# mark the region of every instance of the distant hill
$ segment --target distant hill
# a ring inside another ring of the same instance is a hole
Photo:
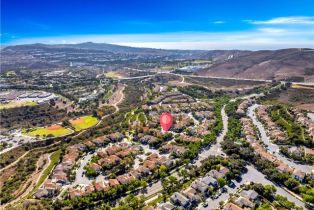
[[[214,64],[210,67],[197,72],[198,75],[259,79],[268,79],[300,81],[307,81],[314,82],[314,49],[293,49],[271,50],[252,51],[234,50],[171,50],[147,48],[141,48],[102,43],[85,42],[78,44],[60,44],[54,45],[38,44],[34,44],[10,46],[1,49],[1,57],[2,55],[1,66],[2,70],[11,69],[28,69],[60,67],[64,67],[69,66],[70,61],[85,66],[102,65],[120,63],[126,64],[129,62],[157,62],[167,60],[202,59],[214,60]]]
[[[199,72],[196,74],[201,75],[223,77],[248,78],[251,79],[269,79],[284,80],[303,81],[314,82],[314,49],[283,49],[281,50],[276,50],[272,51],[268,50],[257,51],[251,52],[245,55],[241,55],[233,58],[216,63],[210,67]]]
[[[87,43],[73,44],[63,44],[51,45],[36,43],[38,44],[32,44],[9,46],[6,47],[1,50],[1,67],[2,71],[16,69],[45,69],[63,67],[68,67],[71,62],[80,66],[104,66],[116,64],[126,65],[125,64],[137,62],[154,62],[180,60],[193,59],[203,59],[220,61],[226,59],[246,54],[249,51],[245,51],[231,50],[233,51],[223,50],[208,51],[200,50],[170,50],[146,48],[140,48],[101,43],[85,42]]]
[[[2,51],[2,53],[11,52],[32,51],[36,50],[59,51],[65,51],[83,50],[83,52],[90,51],[106,52],[124,55],[125,54],[131,55],[152,56],[152,55],[159,56],[171,56],[175,58],[180,58],[184,59],[193,58],[200,59],[198,58],[209,59],[214,59],[218,60],[222,59],[226,59],[231,56],[236,56],[240,55],[245,54],[250,51],[230,50],[214,50],[210,51],[202,50],[170,50],[150,48],[141,48],[125,46],[103,43],[84,42],[86,43],[72,44],[62,44],[50,45],[38,43],[34,44],[30,44],[9,46],[5,47]]]

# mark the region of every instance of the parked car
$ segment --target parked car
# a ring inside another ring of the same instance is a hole
[[[205,201],[202,205],[203,207],[207,207],[208,205],[207,201],[206,203]]]
[[[213,194],[213,199],[217,199],[220,195],[216,194],[214,196]]]
[[[223,193],[227,192],[229,190],[225,187],[222,187],[220,191]]]
[[[242,181],[242,177],[240,176],[239,176],[234,179],[238,182],[241,182]]]
[[[236,185],[235,184],[233,181],[230,181],[228,184],[229,187],[231,188],[235,188]]]

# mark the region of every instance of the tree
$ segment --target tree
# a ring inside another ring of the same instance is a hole
[[[186,169],[182,169],[180,172],[180,176],[181,176],[185,179],[187,179],[189,176],[189,174],[187,170]]]
[[[271,185],[265,185],[264,188],[264,197],[268,198],[272,198],[276,192],[276,190],[275,186]]]
[[[166,177],[167,175],[166,171],[167,173],[167,167],[165,165],[161,165],[159,169],[159,173],[160,177]]]
[[[277,195],[275,199],[278,203],[275,203],[275,207],[280,208],[285,207],[287,209],[293,209],[295,206],[296,205],[292,202],[288,201],[288,199],[287,198],[280,195]]]
[[[49,103],[50,103],[51,106],[55,106],[55,100],[54,99],[50,99]]]
[[[295,179],[294,178],[290,178],[284,182],[285,186],[290,189],[295,190],[298,186],[299,188],[300,183]]]
[[[226,180],[223,178],[221,177],[217,179],[217,181],[220,187],[222,187],[226,185]]]
[[[263,204],[256,209],[258,210],[272,210],[272,208],[269,203],[265,203]]]

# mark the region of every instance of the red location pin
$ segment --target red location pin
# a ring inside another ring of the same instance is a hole
[[[161,116],[160,117],[160,121],[161,127],[162,127],[164,131],[168,131],[171,127],[173,123],[173,118],[170,113],[166,112],[163,112]]]

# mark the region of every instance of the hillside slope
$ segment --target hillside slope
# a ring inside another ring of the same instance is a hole
[[[299,81],[314,82],[314,50],[308,49],[282,49],[284,50],[268,51],[259,51],[251,52],[246,55],[239,56],[222,62],[218,62],[210,67],[199,72],[196,74],[201,75],[223,77],[250,78],[248,79],[265,79],[288,80]]]

